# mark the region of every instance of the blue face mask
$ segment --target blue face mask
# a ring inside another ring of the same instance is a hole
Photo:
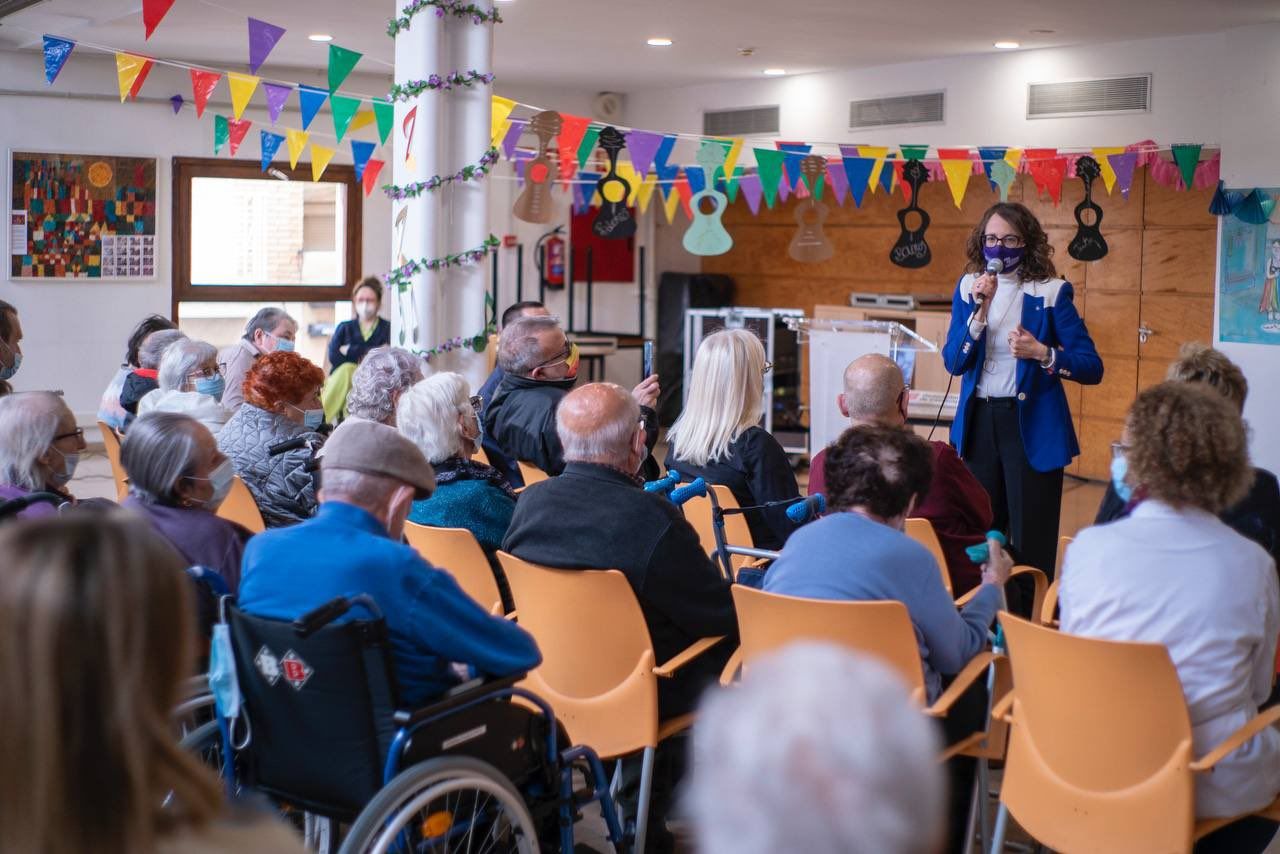
[[[1125,480],[1128,470],[1127,458],[1123,456],[1117,456],[1112,459],[1110,470],[1112,483],[1118,497],[1127,505],[1133,499],[1133,489]]]
[[[201,394],[211,396],[216,400],[220,401],[225,390],[225,380],[219,373],[211,377],[202,377],[196,380],[195,385],[195,391]]]
[[[1023,259],[1025,252],[1025,247],[1009,248],[1000,245],[992,247],[984,247],[983,252],[986,260],[1000,259],[1004,264],[1003,272],[1009,272],[1015,269]]]
[[[293,352],[295,349],[295,342],[291,340],[272,336],[276,343],[275,347],[276,351],[289,352]]]
[[[224,621],[214,625],[211,640],[208,679],[219,715],[230,720],[238,717],[242,700],[238,684],[233,650],[229,633],[229,626]]]
[[[16,374],[22,363],[23,354],[11,351],[13,359],[12,365],[6,366],[0,366],[0,381],[10,380]]]

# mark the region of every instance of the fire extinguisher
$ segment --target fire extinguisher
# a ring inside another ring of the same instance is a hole
[[[542,287],[563,288],[565,283],[565,241],[560,235],[563,231],[563,226],[559,226],[541,237],[535,248],[536,256]]]

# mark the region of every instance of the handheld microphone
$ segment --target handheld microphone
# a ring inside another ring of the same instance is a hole
[[[689,484],[675,489],[671,491],[668,497],[674,505],[679,506],[691,499],[695,497],[705,497],[707,494],[707,485],[704,479],[699,477]]]
[[[681,479],[680,473],[675,470],[669,470],[666,476],[658,480],[649,481],[644,484],[644,491],[653,493],[657,493],[664,496],[670,493],[679,483]]]
[[[1002,259],[998,258],[994,258],[987,261],[986,269],[986,273],[998,275],[1004,270],[1004,263]],[[980,294],[975,295],[975,303],[979,308],[985,301],[985,297]]]
[[[809,496],[802,501],[792,504],[786,508],[786,517],[795,524],[803,524],[823,514],[826,509],[826,503],[824,495],[819,492]]]

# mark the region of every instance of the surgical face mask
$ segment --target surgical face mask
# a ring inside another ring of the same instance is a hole
[[[1127,458],[1121,454],[1112,458],[1110,470],[1112,483],[1118,497],[1127,505],[1133,497],[1133,489],[1125,480],[1128,470]]]
[[[998,259],[1004,263],[1003,272],[1009,272],[1015,269],[1023,259],[1025,252],[1025,247],[1009,248],[998,244],[996,247],[983,247],[984,256],[987,261]]]
[[[201,504],[205,509],[216,512],[229,493],[235,476],[234,468],[230,460],[226,459],[212,470],[207,478],[191,478],[195,480],[206,480],[211,484],[212,492],[211,496]]]
[[[10,354],[12,358],[12,364],[8,366],[0,366],[0,381],[9,380],[16,374],[22,363],[23,354],[19,352],[14,351],[12,347],[6,343],[0,342],[3,346]]]
[[[295,343],[293,340],[287,339],[272,335],[271,336],[275,342],[275,351],[292,352],[295,350]]]
[[[242,700],[238,683],[233,650],[229,633],[229,625],[220,621],[213,626],[211,641],[208,680],[219,715],[231,721],[238,717]]]
[[[317,430],[324,422],[324,409],[312,409],[304,410],[297,406],[289,404],[294,409],[303,413],[303,420],[304,426],[311,430]]]
[[[64,472],[53,472],[50,479],[54,485],[60,488],[64,487],[72,480],[80,458],[80,453],[67,453],[55,448],[64,459]]]
[[[358,317],[363,321],[368,322],[376,317],[378,309],[376,303],[370,302],[358,302],[355,307]]]
[[[211,396],[216,400],[220,401],[225,390],[225,380],[220,374],[216,374],[210,377],[202,377],[196,380],[195,385],[195,391],[201,394]]]

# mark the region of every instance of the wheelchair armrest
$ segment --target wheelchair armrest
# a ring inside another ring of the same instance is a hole
[[[474,678],[451,689],[436,703],[415,710],[399,710],[394,713],[393,718],[394,723],[402,727],[410,725],[420,720],[438,715],[449,710],[466,704],[482,696],[514,687],[527,676],[527,672],[520,672],[497,679]]]
[[[351,597],[337,597],[294,620],[291,627],[300,638],[306,638],[343,616],[354,607],[361,606],[368,610],[375,620],[382,620],[382,613],[372,598],[366,594],[361,594]]]

